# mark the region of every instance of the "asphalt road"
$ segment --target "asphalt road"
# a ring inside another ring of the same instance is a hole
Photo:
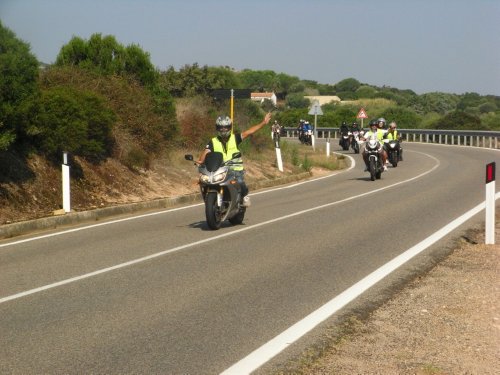
[[[372,272],[485,200],[484,177],[486,163],[500,160],[499,151],[469,148],[405,143],[405,161],[383,174],[381,180],[371,181],[363,169],[360,156],[351,154],[357,163],[354,169],[312,181],[251,193],[252,201],[243,226],[225,226],[218,231],[209,231],[205,223],[203,205],[195,205],[115,222],[111,221],[79,226],[77,230],[23,242],[16,239],[0,241],[0,373],[115,373],[214,374],[222,372]],[[398,278],[433,260],[436,254],[467,227],[484,219],[484,211],[399,269]],[[287,359],[320,334],[321,327],[335,320],[335,315],[259,369],[264,372]],[[355,301],[359,304],[369,303],[382,289],[373,288]]]

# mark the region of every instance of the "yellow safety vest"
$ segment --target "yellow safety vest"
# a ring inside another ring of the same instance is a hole
[[[213,150],[215,152],[219,152],[223,154],[223,158],[224,162],[233,159],[232,156],[235,153],[240,152],[237,145],[236,140],[234,133],[231,133],[230,137],[226,143],[225,149],[222,142],[216,137],[212,138]],[[242,164],[240,164],[231,166],[231,170],[232,169],[236,171],[240,171],[244,169],[242,160],[243,159],[239,158],[234,160],[234,162],[238,162]]]
[[[377,140],[381,143],[383,143],[384,134],[386,134],[383,131],[378,129],[376,133],[373,133],[371,130],[364,134],[364,137],[367,139],[373,135],[375,134],[377,138]]]
[[[387,138],[390,140],[395,140],[399,139],[397,137],[397,131],[396,129],[393,133],[389,132],[387,134]]]

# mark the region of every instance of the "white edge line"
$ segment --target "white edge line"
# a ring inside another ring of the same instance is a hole
[[[177,211],[203,205],[203,203],[197,203],[181,207],[169,209],[151,213],[143,214],[125,218],[112,220],[96,224],[87,225],[79,228],[75,228],[48,234],[10,242],[4,244],[0,244],[0,248],[16,245],[24,243],[71,233],[90,229],[102,226],[139,219],[143,218]],[[268,189],[258,192],[253,193],[250,195],[257,195],[279,190],[292,188],[307,183],[309,183],[323,179],[332,177],[350,170],[354,168],[355,162],[351,156],[345,155],[349,157],[352,162],[349,168],[324,176],[285,186]]]
[[[442,228],[424,240],[404,252],[379,268],[338,295],[334,298],[263,345],[238,362],[233,365],[221,373],[221,375],[238,375],[249,374],[257,369],[274,357],[311,330],[331,316],[344,306],[352,301],[385,277],[455,229],[485,208],[485,201],[478,205]],[[495,195],[495,199],[500,199],[500,192]]]
[[[256,224],[202,240],[172,248],[167,250],[136,259],[92,272],[36,288],[1,298],[0,299],[0,304],[23,297],[54,288],[102,274],[108,272],[123,268],[159,257],[164,255],[209,242],[250,230],[266,225],[300,215],[342,203],[391,188],[398,185],[417,179],[435,170],[439,165],[439,161],[431,155],[426,155],[437,161],[437,164],[431,169],[421,174],[406,180],[374,190],[338,201],[332,202],[300,211],[287,215]],[[103,225],[104,223],[96,225]]]

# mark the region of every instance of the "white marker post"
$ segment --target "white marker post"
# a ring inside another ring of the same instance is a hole
[[[326,143],[326,156],[329,157],[330,155],[330,136],[328,136]]]
[[[63,210],[67,213],[71,211],[70,204],[70,168],[68,164],[68,154],[65,150],[63,153],[62,177],[62,181],[63,203]]]
[[[496,164],[497,163],[493,162],[486,165],[486,203],[485,234],[485,244],[495,244],[495,176]]]
[[[275,147],[277,160],[278,168],[280,172],[283,172],[283,164],[281,155],[281,151],[279,146],[279,142],[277,139],[275,142]]]

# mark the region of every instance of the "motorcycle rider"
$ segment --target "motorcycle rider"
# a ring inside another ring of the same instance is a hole
[[[280,124],[279,124],[277,120],[275,120],[272,126],[273,139],[275,140],[279,140],[281,134],[281,130],[282,128]]]
[[[304,120],[300,118],[298,127],[299,141],[301,141],[302,143],[304,142],[303,138],[304,134]]]
[[[385,133],[387,133],[386,125],[386,121],[385,118],[382,117],[377,120],[378,124],[378,128],[382,130]]]
[[[339,129],[340,131],[340,135],[339,146],[342,146],[343,138],[342,136],[349,133],[349,128],[346,122],[344,121],[343,121]]]
[[[357,122],[353,122],[351,126],[351,127],[350,131],[353,132],[357,131],[358,132],[362,131],[361,130],[358,125]]]
[[[401,146],[401,136],[398,132],[397,129],[397,125],[395,121],[393,121],[389,124],[389,128],[387,133],[386,138],[390,140],[395,140],[399,142],[399,150],[398,155],[399,161],[400,161],[404,160],[402,156],[403,150]]]
[[[383,146],[383,140],[385,136],[384,130],[379,129],[379,121],[375,120],[372,120],[369,125],[370,129],[362,136],[362,140],[366,141],[373,137],[374,137],[379,141],[379,145],[378,152],[379,156],[382,160],[383,168],[385,172],[387,169],[387,154]],[[365,167],[365,172],[369,170],[368,160],[368,156],[366,152],[366,147],[362,153],[363,159],[365,163],[366,169]]]
[[[303,130],[303,143],[307,143],[305,144],[312,142],[311,138],[310,140],[310,135],[308,134],[309,130],[312,130],[312,126],[309,121],[304,121]]]
[[[223,155],[223,160],[226,161],[231,160],[234,153],[240,152],[238,147],[241,142],[248,137],[256,132],[269,123],[271,117],[271,113],[267,113],[261,122],[240,133],[233,133],[232,128],[232,122],[230,117],[224,115],[220,116],[216,119],[216,130],[217,136],[212,138],[207,144],[196,162],[198,164],[203,164],[205,160],[206,156],[209,152],[221,152]],[[244,180],[244,171],[243,162],[240,157],[239,161],[242,163],[231,167],[235,173],[241,188],[242,206],[246,207],[250,206],[250,199],[248,196],[248,188]]]

